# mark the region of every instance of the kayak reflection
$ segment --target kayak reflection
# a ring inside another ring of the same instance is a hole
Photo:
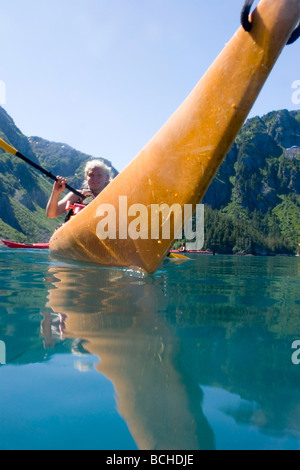
[[[81,269],[75,272],[64,266],[56,266],[48,270],[53,279],[46,307],[52,309],[51,317],[55,319],[57,333],[75,339],[73,348],[99,356],[99,362],[95,368],[112,382],[116,392],[119,413],[125,420],[133,438],[139,449],[215,449],[213,433],[202,409],[203,394],[197,382],[186,371],[180,361],[180,347],[175,326],[166,323],[164,315],[158,315],[166,306],[166,281],[162,278],[158,283],[155,278],[128,270],[96,269]],[[46,344],[52,345],[49,321],[49,316],[45,315],[43,331]]]

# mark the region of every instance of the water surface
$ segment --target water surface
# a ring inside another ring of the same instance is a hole
[[[292,342],[300,339],[299,258],[275,257],[252,257],[193,255],[189,261],[166,260],[156,274],[150,275],[124,269],[112,269],[55,259],[45,250],[16,250],[0,247],[0,353],[5,364],[0,365],[0,449],[102,449],[106,450],[165,449],[300,449],[300,364],[293,360]]]

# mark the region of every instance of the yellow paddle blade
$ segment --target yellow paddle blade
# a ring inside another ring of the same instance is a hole
[[[170,258],[188,259],[190,259],[190,258],[184,255],[179,254],[169,253],[167,256]]]
[[[8,153],[15,155],[18,151],[13,147],[5,142],[1,137],[0,139],[0,147]]]

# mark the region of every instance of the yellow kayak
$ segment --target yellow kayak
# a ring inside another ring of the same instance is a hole
[[[116,177],[92,203],[56,231],[50,240],[50,250],[52,254],[107,266],[130,267],[140,269],[150,273],[155,271],[170,250],[176,237],[175,230],[185,222],[184,209],[188,206],[196,209],[245,120],[272,68],[298,22],[300,15],[300,0],[262,0],[249,18],[251,30],[247,31],[241,26],[184,102],[130,164]],[[168,223],[171,228],[167,237],[163,231]],[[170,210],[162,216],[162,208]]]

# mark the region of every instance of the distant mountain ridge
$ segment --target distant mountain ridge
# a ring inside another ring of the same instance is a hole
[[[295,254],[300,238],[300,111],[279,110],[271,112],[261,117],[255,117],[247,120],[242,128],[202,201],[205,205],[205,248],[224,253],[274,254],[278,253]],[[17,158],[0,150],[0,234],[2,238],[10,238],[18,241],[37,242],[48,241],[56,227],[64,219],[48,220],[45,215],[45,208],[53,183]],[[53,173],[65,175],[73,187],[80,188],[83,178],[83,171],[86,161],[94,157],[78,151],[66,144],[47,141],[40,137],[26,137],[16,126],[12,118],[0,106],[0,136],[15,147],[21,152]],[[114,176],[118,173],[109,160],[102,159],[111,169]]]
[[[236,252],[258,254],[297,253],[300,240],[300,111],[279,110],[271,112],[261,117],[255,117],[247,120],[243,126],[225,160],[211,184],[203,200],[208,207],[206,229],[205,246],[226,253]]]
[[[242,208],[247,208],[251,211],[258,209],[264,213],[279,202],[282,195],[299,194],[300,184],[299,157],[300,153],[300,111],[293,111],[282,110],[271,112],[262,117],[251,118],[246,121],[218,173],[209,188],[202,202],[209,204],[213,209],[220,209],[232,202],[240,204]]]
[[[29,137],[28,140],[31,148],[38,160],[40,165],[56,175],[64,175],[72,186],[80,187],[84,178],[84,169],[86,161],[97,157],[95,157],[88,155],[76,150],[70,146],[64,143],[58,143],[49,141],[39,137]],[[111,170],[113,176],[114,178],[119,172],[113,167],[111,162],[104,158],[100,158]]]

